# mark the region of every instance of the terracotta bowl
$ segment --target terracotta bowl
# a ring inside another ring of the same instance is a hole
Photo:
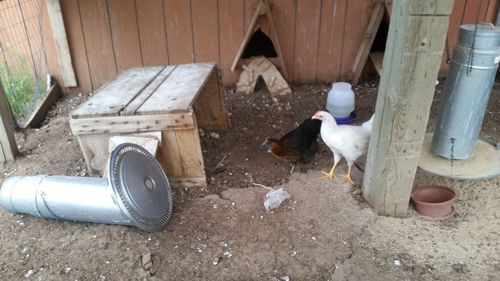
[[[411,193],[411,197],[419,214],[432,219],[445,219],[450,217],[454,214],[453,204],[455,200],[455,192],[451,189],[447,187],[443,186],[435,185],[420,185],[413,188]]]

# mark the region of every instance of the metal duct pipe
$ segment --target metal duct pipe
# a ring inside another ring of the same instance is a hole
[[[474,150],[488,102],[500,59],[500,28],[492,25],[479,25],[467,24],[460,27],[458,42],[454,49],[444,91],[444,95],[432,141],[432,151],[436,154],[449,159],[466,159],[470,157]]]
[[[0,204],[10,212],[23,213],[46,218],[101,223],[131,225],[135,226],[146,231],[160,231],[165,227],[172,213],[173,197],[167,177],[159,164],[147,150],[135,144],[122,144],[112,151],[108,164],[109,178],[54,176],[43,175],[31,176],[16,176],[10,177],[4,182],[0,191]]]

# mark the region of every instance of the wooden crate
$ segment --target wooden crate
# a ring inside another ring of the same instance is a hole
[[[171,183],[178,186],[206,186],[206,180],[198,130],[198,126],[207,129],[228,129],[230,124],[224,105],[224,90],[222,86],[218,66],[209,63],[137,68],[130,69],[120,74],[101,88],[90,98],[71,113],[70,126],[73,134],[77,137],[89,170],[103,174],[108,155],[108,145],[110,136],[157,131],[161,131],[162,139],[160,147],[156,156],[162,165]]]

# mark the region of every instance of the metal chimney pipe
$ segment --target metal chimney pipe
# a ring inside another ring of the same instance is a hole
[[[453,52],[443,97],[437,122],[432,141],[432,151],[437,155],[450,159],[468,159],[474,151],[500,60],[500,27],[489,25],[483,25],[465,24],[460,27],[458,40]]]
[[[140,146],[126,143],[120,145],[112,152],[108,162],[108,178],[56,176],[43,175],[31,176],[16,176],[10,177],[4,182],[0,191],[0,204],[10,212],[24,213],[40,217],[56,219],[100,223],[130,225],[135,226],[146,231],[160,231],[165,227],[171,215],[173,206],[173,197],[168,180],[161,166],[149,152]]]

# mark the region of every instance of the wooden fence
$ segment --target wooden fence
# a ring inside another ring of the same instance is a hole
[[[221,65],[225,85],[237,82],[238,73],[232,73],[229,69],[230,65],[252,16],[258,0],[60,0],[72,60],[79,87],[74,90],[90,91],[97,88],[123,70],[131,67],[213,61]],[[349,79],[354,58],[365,33],[375,0],[273,0],[272,11],[290,82],[299,83],[327,82]],[[451,18],[445,55],[449,55],[457,39],[459,25],[463,23],[474,23],[478,14],[480,21],[491,21],[495,19],[499,0],[456,0]],[[49,55],[49,66],[56,77],[61,70],[56,70]],[[259,22],[264,32],[270,30],[267,22]]]

